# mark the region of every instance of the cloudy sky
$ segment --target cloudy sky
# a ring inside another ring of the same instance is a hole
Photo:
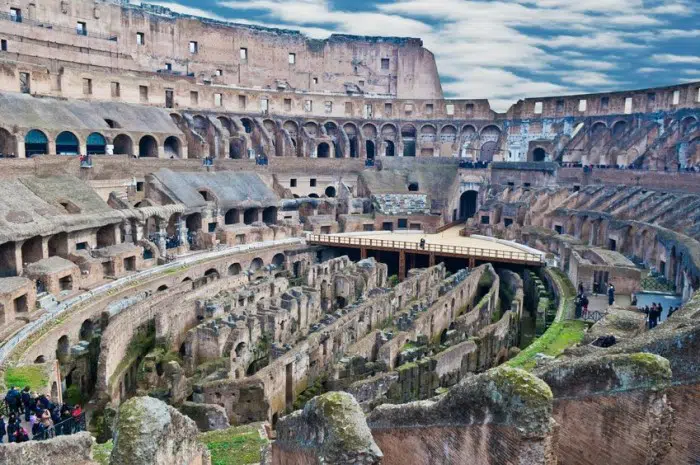
[[[488,98],[495,109],[502,111],[520,98],[659,86],[700,80],[700,1],[696,0],[317,0],[174,0],[150,2],[170,8],[177,12],[236,22],[297,29],[313,38],[324,38],[333,33],[420,37],[436,57],[446,97]]]

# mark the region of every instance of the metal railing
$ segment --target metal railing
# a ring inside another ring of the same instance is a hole
[[[544,264],[544,256],[526,252],[510,251],[460,246],[455,245],[433,244],[426,243],[422,248],[418,242],[412,242],[343,236],[313,235],[307,236],[307,242],[317,243],[325,245],[346,246],[391,249],[397,249],[422,253],[431,253],[457,255],[476,258],[474,259],[513,261],[537,264]]]
[[[36,435],[32,436],[32,440],[45,440],[53,438],[57,436],[62,436],[74,434],[82,431],[86,431],[87,429],[85,413],[83,412],[77,417],[72,417],[64,420],[44,430]]]
[[[5,20],[17,23],[25,24],[31,26],[40,27],[46,29],[88,37],[112,41],[117,41],[118,37],[114,35],[105,34],[93,32],[89,32],[85,29],[66,27],[46,22],[42,22],[25,18],[27,17],[13,15],[5,12],[0,12],[0,20]]]

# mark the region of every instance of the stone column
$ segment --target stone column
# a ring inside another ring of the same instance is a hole
[[[404,280],[406,276],[406,255],[404,250],[400,250],[399,253],[399,264],[398,277],[400,281]]]
[[[16,152],[15,154],[17,158],[26,158],[25,147],[25,143],[24,138],[19,136],[20,135],[16,135]]]

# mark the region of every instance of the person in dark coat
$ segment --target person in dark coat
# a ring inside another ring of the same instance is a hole
[[[23,390],[21,394],[21,399],[24,410],[25,417],[25,421],[29,421],[30,414],[32,409],[32,399],[29,385],[28,387],[27,385]]]
[[[615,289],[613,285],[611,284],[610,283],[607,291],[608,297],[608,301],[610,306],[613,305],[613,304],[615,300]]]
[[[1,414],[0,417],[0,444],[3,443],[3,439],[7,432],[4,418]]]
[[[649,313],[649,329],[652,329],[656,327],[658,322],[659,314],[658,308],[656,303],[653,303]]]
[[[6,430],[8,437],[8,442],[15,442],[16,437],[15,434],[20,425],[15,413],[11,413],[8,419]]]

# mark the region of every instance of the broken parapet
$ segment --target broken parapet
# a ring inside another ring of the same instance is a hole
[[[0,444],[0,464],[64,465],[85,465],[98,463],[92,461],[92,448],[94,440],[88,432],[83,432],[72,435],[60,436],[44,441],[31,441],[19,443]]]
[[[400,405],[381,405],[368,416],[368,423],[376,442],[384,454],[382,465],[422,465],[467,463],[477,465],[510,464],[547,465],[555,464],[554,423],[551,418],[553,403],[552,392],[544,381],[525,371],[504,366],[465,379],[437,400],[421,401]]]
[[[558,426],[559,442],[557,452],[559,463],[578,465],[601,463],[608,465],[691,463],[687,460],[677,461],[669,456],[672,444],[687,444],[682,439],[686,421],[693,421],[688,413],[697,414],[697,407],[691,407],[685,415],[685,421],[679,424],[671,390],[671,371],[668,359],[649,353],[635,353],[614,355],[593,355],[576,359],[553,362],[537,370],[536,374],[548,383],[554,394],[554,418]]]
[[[209,404],[190,402],[184,402],[180,407],[180,411],[191,419],[195,421],[200,431],[211,431],[229,428],[229,420],[225,408],[215,404]]]
[[[122,404],[119,409],[113,448],[109,465],[201,465],[209,463],[209,457],[205,448],[197,439],[198,429],[194,421],[158,399],[147,397],[135,397]]]
[[[281,419],[277,425],[277,438],[272,448],[272,465],[336,465],[355,464],[368,465],[379,464],[383,454],[375,443],[360,406],[352,395],[342,392],[330,392],[314,398],[306,404],[303,410],[297,411]]]

